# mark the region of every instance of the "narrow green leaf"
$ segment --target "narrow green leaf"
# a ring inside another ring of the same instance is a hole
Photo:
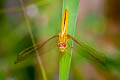
[[[69,15],[68,24],[68,34],[72,35],[73,37],[74,35],[75,27],[76,23],[77,11],[78,13],[79,0],[63,0],[63,4],[62,13],[63,14],[65,9],[67,8],[68,10],[68,15],[69,13],[68,17]],[[65,54],[64,52],[60,60],[59,67],[59,80],[68,80],[69,76],[70,69],[71,59],[72,49],[71,48],[68,50],[66,50]],[[71,47],[72,46],[72,41],[70,39],[69,43]]]

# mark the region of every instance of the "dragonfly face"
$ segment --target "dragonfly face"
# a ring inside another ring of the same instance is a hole
[[[66,43],[58,43],[57,45],[59,49],[59,51],[63,53],[64,52],[66,47]]]

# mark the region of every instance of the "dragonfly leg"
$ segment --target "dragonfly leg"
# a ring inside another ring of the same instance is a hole
[[[69,55],[72,56],[71,52],[70,52],[69,48],[66,48],[65,52],[66,54],[68,50]],[[67,51],[66,52],[66,50],[67,50]]]
[[[59,56],[62,57],[62,53],[60,51]]]
[[[67,47],[68,52],[69,51],[71,57],[72,55],[72,54],[70,50],[70,48],[73,49],[73,46],[70,46],[69,42],[68,45],[70,47]]]
[[[66,34],[67,38],[70,39],[72,37],[68,34]]]
[[[59,56],[60,56],[59,59],[59,63],[62,57],[62,53],[60,51]]]
[[[67,58],[67,54],[63,54],[65,55],[65,60]],[[66,48],[64,53],[67,53]]]

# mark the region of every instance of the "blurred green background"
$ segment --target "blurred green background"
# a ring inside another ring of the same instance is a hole
[[[118,0],[80,0],[79,8],[78,13],[76,25],[75,39],[81,40],[93,47],[104,53],[106,57],[106,64],[102,65],[95,61],[90,59],[89,57],[85,57],[82,55],[78,55],[77,53],[83,54],[87,54],[85,52],[79,49],[79,52],[73,51],[72,61],[71,66],[70,75],[69,79],[72,80],[120,80],[120,5],[120,1]],[[27,59],[17,64],[14,64],[15,61],[19,52],[25,48],[29,47],[32,43],[26,23],[23,14],[23,10],[21,9],[21,5],[19,0],[1,0],[0,3],[0,80],[43,80],[41,71],[40,70],[35,55],[31,56]],[[33,35],[36,42],[36,43],[45,41],[45,40],[49,38],[53,35],[57,34],[60,32],[61,26],[62,0],[24,0],[24,4],[28,18],[29,19]],[[45,53],[45,55],[42,55],[41,58],[48,80],[58,80],[59,74],[58,75],[59,61],[59,53],[56,46],[57,42],[53,41],[48,44],[39,51]]]

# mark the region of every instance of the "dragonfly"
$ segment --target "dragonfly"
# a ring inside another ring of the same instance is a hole
[[[80,41],[78,41],[73,37],[71,35],[67,34],[69,18],[69,13],[67,8],[66,8],[63,15],[61,23],[61,32],[60,33],[53,36],[48,39],[41,44],[38,44],[40,43],[33,45],[35,46],[31,46],[27,48],[26,48],[19,53],[18,52],[17,60],[14,62],[17,63],[23,60],[30,55],[36,50],[40,49],[47,44],[47,43],[55,38],[59,39],[58,40],[57,46],[60,53],[61,54],[62,54],[68,49],[65,49],[69,46],[68,41],[71,40],[76,43],[79,47],[83,48],[89,55],[98,61],[102,63],[105,63],[104,59],[101,59],[94,54],[98,54],[99,53],[102,58],[104,58],[104,54],[103,54],[95,49]]]

